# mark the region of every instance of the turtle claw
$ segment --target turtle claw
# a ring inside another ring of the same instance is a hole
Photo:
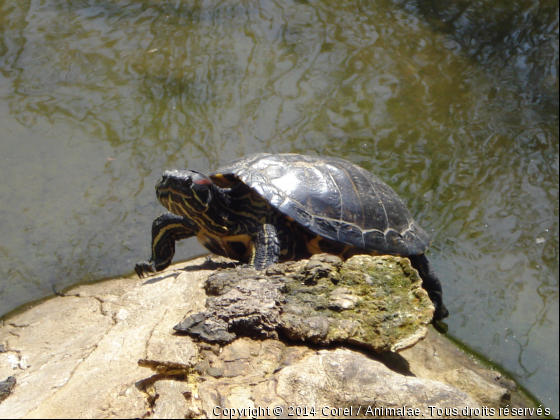
[[[137,264],[136,263],[135,270],[137,274],[140,278],[144,278],[146,275],[150,275],[151,274],[156,273],[155,264],[152,262],[141,262]]]

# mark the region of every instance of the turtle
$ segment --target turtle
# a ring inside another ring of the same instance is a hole
[[[423,285],[435,306],[434,320],[438,321],[449,315],[443,303],[441,283],[424,254],[432,240],[412,217],[408,209],[393,189],[372,173],[342,158],[287,154],[256,153],[240,158],[208,175],[187,169],[165,171],[156,185],[156,194],[159,201],[169,212],[155,218],[152,227],[152,255],[150,260],[138,263],[134,269],[140,277],[163,270],[169,266],[175,253],[175,242],[195,235],[200,244],[213,253],[254,266],[259,271],[274,263],[309,258],[312,254],[329,253],[347,259],[356,254],[394,255],[408,258],[423,280]]]

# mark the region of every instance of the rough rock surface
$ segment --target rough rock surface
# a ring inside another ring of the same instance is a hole
[[[257,407],[281,407],[283,418],[288,418],[292,407],[315,407],[318,417],[331,413],[331,408],[353,407],[355,414],[366,414],[367,407],[420,407],[419,415],[430,416],[429,406],[435,403],[441,409],[478,407],[477,403],[465,393],[449,385],[434,381],[401,375],[392,371],[380,362],[372,360],[360,353],[346,349],[322,350],[315,352],[302,351],[299,355],[289,354],[293,359],[288,365],[284,360],[286,352],[290,350],[282,344],[270,346],[270,341],[257,342],[247,339],[240,339],[225,347],[229,356],[215,360],[220,372],[200,385],[198,392],[207,396],[203,404],[203,412],[208,413],[219,413],[216,407],[252,408]],[[272,369],[283,363],[287,365],[276,373]],[[260,364],[262,359],[269,363]],[[249,375],[239,375],[246,371]],[[241,394],[238,389],[245,390]]]
[[[341,259],[335,256],[323,254],[314,256],[309,260],[278,264],[263,272],[258,272],[252,268],[220,270],[208,278],[205,288],[209,296],[206,310],[189,316],[174,329],[197,336],[207,341],[225,343],[233,341],[237,336],[249,336],[257,338],[277,338],[279,334],[293,340],[324,344],[337,342],[362,346],[375,351],[396,351],[413,345],[427,335],[427,325],[431,322],[434,309],[426,291],[421,287],[422,281],[407,259],[389,256],[373,257],[366,255],[355,256],[343,263]]]
[[[149,279],[119,279],[75,288],[63,296],[54,297],[6,320],[0,328],[0,379],[16,378],[10,394],[0,403],[0,417],[5,418],[147,418],[203,418],[230,417],[233,409],[245,410],[242,417],[251,417],[259,407],[261,417],[277,418],[273,409],[282,410],[281,418],[292,418],[291,413],[303,418],[342,417],[367,415],[414,417],[410,411],[378,411],[389,409],[418,409],[419,416],[432,417],[438,414],[434,409],[447,410],[441,417],[456,417],[451,410],[467,407],[476,411],[467,414],[479,416],[507,402],[511,407],[523,404],[513,383],[502,378],[499,373],[487,370],[431,329],[426,339],[399,353],[376,353],[355,347],[322,347],[272,339],[239,338],[227,344],[209,343],[173,334],[173,327],[189,312],[193,314],[204,312],[206,295],[203,285],[210,273],[202,259],[173,267]],[[334,293],[339,306],[352,306],[353,298],[347,299],[344,293]],[[307,415],[302,411],[314,407],[315,415]]]
[[[11,393],[15,386],[17,382],[17,381],[14,376],[9,376],[8,378],[2,381],[0,381],[0,402],[7,398]]]

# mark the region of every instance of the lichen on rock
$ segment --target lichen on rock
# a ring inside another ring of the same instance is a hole
[[[190,315],[175,327],[176,331],[190,334],[210,342],[229,343],[239,336],[247,336],[257,338],[276,338],[279,334],[292,340],[305,341],[319,344],[346,343],[362,346],[378,352],[400,350],[413,345],[427,335],[427,326],[431,321],[434,309],[417,272],[412,268],[408,259],[389,256],[374,257],[366,255],[355,256],[343,263],[341,259],[331,255],[323,254],[314,256],[309,260],[278,264],[261,273],[251,268],[228,269],[219,271],[208,278],[205,286],[208,296],[205,311]]]

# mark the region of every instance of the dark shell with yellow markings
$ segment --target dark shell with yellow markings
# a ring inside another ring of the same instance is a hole
[[[404,256],[419,255],[426,251],[431,241],[429,236],[414,220],[406,207],[395,191],[373,174],[345,160],[331,157],[318,157],[293,154],[254,154],[234,161],[210,176],[220,187],[228,187],[228,181],[240,180],[269,202],[274,208],[318,236],[376,253]]]

